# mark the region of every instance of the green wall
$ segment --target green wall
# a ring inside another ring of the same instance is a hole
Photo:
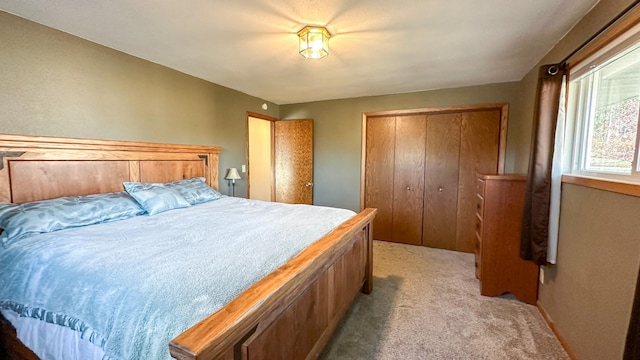
[[[510,104],[510,109],[517,107],[518,83],[504,83],[489,85],[389,95],[314,102],[280,106],[280,119],[314,119],[314,203],[318,205],[326,205],[346,208],[358,211],[360,207],[360,190],[362,130],[362,118],[363,112],[479,104],[506,103]],[[522,125],[518,119],[511,117],[509,121],[507,151],[505,167],[507,171],[513,171],[516,166],[514,162],[517,151],[520,147],[515,141]]]
[[[220,175],[224,176],[226,168],[245,164],[246,110],[278,117],[278,106],[269,102],[268,112],[261,110],[262,100],[105,47],[0,11],[0,132],[17,134],[206,145],[222,146],[223,151],[220,161]],[[236,195],[246,196],[246,181],[237,181]],[[226,182],[221,179],[220,188],[223,193],[229,191]]]

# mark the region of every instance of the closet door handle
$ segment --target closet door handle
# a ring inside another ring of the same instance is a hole
[[[410,186],[408,186],[407,185],[406,190],[411,190]]]
[[[439,187],[438,190],[438,192],[443,192],[444,188],[443,190],[443,187]]]

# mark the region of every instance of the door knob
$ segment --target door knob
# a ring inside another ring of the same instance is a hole
[[[304,186],[308,187],[312,187],[313,185],[313,183],[311,182],[309,182]]]
[[[410,190],[412,189],[408,186],[407,185],[406,190]]]
[[[438,190],[439,192],[443,192],[444,188],[443,190],[443,187],[439,187]]]

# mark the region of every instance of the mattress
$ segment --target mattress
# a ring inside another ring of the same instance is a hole
[[[144,215],[125,220],[88,226],[32,236],[10,244],[0,251],[0,308],[4,316],[16,327],[19,339],[42,358],[125,359],[170,359],[168,348],[169,341],[199,321],[218,310],[254,283],[288,261],[355,213],[349,210],[303,205],[292,205],[234,198],[224,198],[212,202],[150,216]],[[53,348],[47,343],[57,343]]]

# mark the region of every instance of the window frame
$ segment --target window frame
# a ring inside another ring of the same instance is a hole
[[[562,62],[566,64],[569,71],[575,67],[586,62],[586,60],[596,53],[606,48],[619,39],[622,38],[640,24],[640,5],[632,5],[632,7],[627,8],[624,14],[609,22],[604,30],[587,40],[587,42],[572,53]],[[594,178],[583,175],[566,173],[563,168],[562,183],[586,187],[616,193],[632,196],[640,197],[640,185],[612,179]],[[572,148],[573,136],[568,136],[568,131],[565,138],[565,149]],[[571,164],[571,160],[569,152],[563,152],[564,160],[564,164]],[[567,131],[571,130],[571,125],[567,123]],[[572,96],[571,92],[567,91],[567,96]],[[566,81],[571,81],[569,76]]]
[[[638,125],[635,138],[635,146],[630,174],[599,171],[585,170],[589,151],[591,124],[594,118],[596,92],[599,76],[589,76],[589,86],[574,83],[573,77],[578,79],[588,76],[591,72],[598,71],[598,67],[606,63],[619,54],[627,51],[632,47],[640,44],[640,24],[635,24],[613,38],[596,50],[591,49],[590,55],[584,57],[574,64],[569,64],[567,79],[566,125],[567,129],[565,139],[565,158],[567,164],[563,170],[564,176],[575,176],[634,184],[640,187],[640,116],[637,117]],[[579,106],[582,101],[588,102],[585,106]],[[570,106],[572,100],[576,102],[575,106]],[[575,87],[578,87],[578,94],[575,94]],[[635,15],[640,19],[640,14]]]

